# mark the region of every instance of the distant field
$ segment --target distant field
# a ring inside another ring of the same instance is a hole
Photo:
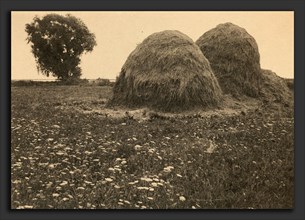
[[[70,209],[138,208],[169,209],[187,208],[194,209],[236,208],[257,209],[293,208],[294,200],[293,194],[294,190],[294,122],[292,108],[290,113],[284,113],[269,106],[263,106],[234,114],[208,116],[198,114],[181,116],[173,114],[169,118],[157,113],[148,115],[146,120],[138,120],[127,113],[121,117],[114,117],[110,114],[120,110],[112,109],[109,115],[97,110],[109,111],[104,106],[112,94],[111,87],[97,86],[27,86],[11,88],[11,204],[11,208]]]

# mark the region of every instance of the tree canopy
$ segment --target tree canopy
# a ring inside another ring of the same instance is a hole
[[[64,16],[56,14],[49,14],[41,18],[35,16],[32,23],[26,25],[25,31],[26,31],[28,35],[27,39],[28,43],[31,43],[32,51],[37,64],[38,71],[47,76],[51,74],[61,80],[65,80],[71,78],[79,78],[81,75],[81,68],[79,67],[81,54],[85,52],[91,52],[96,44],[95,36],[80,19],[68,14],[69,15]]]

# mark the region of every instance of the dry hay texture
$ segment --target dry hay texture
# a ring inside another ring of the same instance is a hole
[[[203,53],[209,61],[213,71],[224,93],[232,95],[237,98],[243,95],[254,97],[258,97],[259,95],[261,77],[260,64],[260,55],[258,50],[258,46],[255,40],[245,29],[231,23],[218,24],[219,25],[205,33],[195,42],[199,46]]]
[[[287,84],[287,79],[282,78],[280,77],[270,70],[266,70],[262,69],[261,71],[262,75],[262,85],[260,93],[260,96],[263,101],[271,103],[278,103],[283,104],[286,106],[293,107],[294,100],[293,93],[293,89],[290,89],[288,85]]]
[[[147,107],[158,110],[165,111],[173,111],[188,110],[195,107],[215,107],[222,101],[222,92],[217,80],[212,71],[209,63],[202,53],[199,47],[186,35],[178,31],[162,31],[149,36],[130,54],[122,68],[119,76],[116,81],[113,91],[113,97],[110,101],[110,105],[121,105],[129,107]]]

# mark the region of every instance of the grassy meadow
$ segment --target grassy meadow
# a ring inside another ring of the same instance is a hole
[[[157,113],[151,115],[145,120],[137,120],[124,111],[123,117],[114,117],[96,109],[107,110],[105,104],[112,94],[112,87],[104,86],[12,86],[11,91],[11,208],[16,209],[32,208],[37,209],[197,209],[286,209],[293,208],[294,176],[294,122],[292,108],[289,113],[267,105],[263,105],[233,114],[219,114],[207,116],[199,114],[174,115],[167,117]],[[113,108],[111,112],[122,111]]]

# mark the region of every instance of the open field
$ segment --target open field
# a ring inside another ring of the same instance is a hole
[[[167,209],[186,208],[203,209],[226,208],[264,208],[293,208],[294,176],[294,128],[293,109],[284,110],[275,104],[264,104],[249,100],[246,104],[228,99],[226,107],[213,111],[182,114],[163,114],[144,110],[106,109],[105,104],[112,93],[111,87],[93,86],[29,86],[11,88],[11,208],[59,209],[140,208]]]

